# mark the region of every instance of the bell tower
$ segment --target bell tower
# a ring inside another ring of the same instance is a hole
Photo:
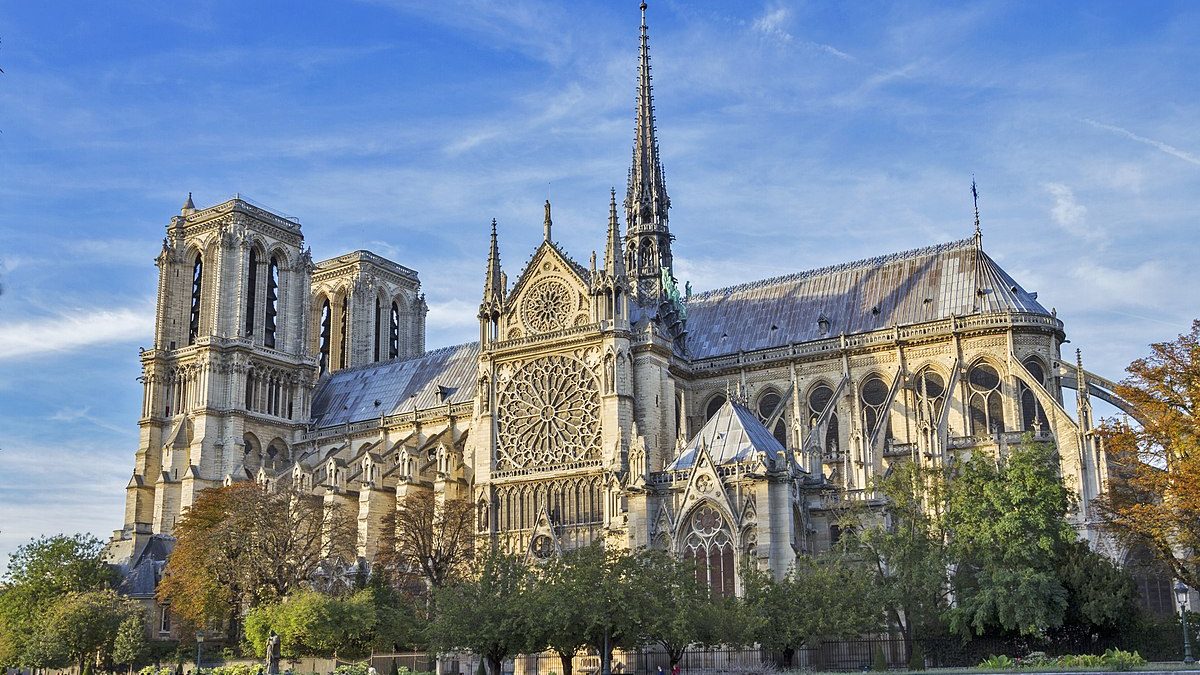
[[[316,375],[315,360],[307,355],[307,321],[312,263],[297,221],[271,213],[238,197],[205,209],[196,209],[190,194],[178,216],[171,218],[157,262],[159,277],[154,344],[141,353],[144,398],[134,473],[127,487],[125,526],[114,538],[114,543],[128,541],[134,552],[149,534],[170,534],[182,513],[201,490],[227,481],[256,480],[260,470],[284,465],[304,428]]]

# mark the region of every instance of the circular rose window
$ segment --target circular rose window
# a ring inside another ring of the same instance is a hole
[[[599,389],[595,374],[580,360],[563,356],[548,356],[529,363],[516,372],[498,395],[498,462],[500,470],[546,467],[594,458],[600,446]]]
[[[570,289],[560,281],[549,279],[536,285],[526,294],[522,304],[522,317],[525,324],[533,331],[540,333],[555,331],[567,326],[570,314],[574,308]]]

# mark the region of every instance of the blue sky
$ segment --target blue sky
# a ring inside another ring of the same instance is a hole
[[[365,247],[420,271],[429,304],[429,347],[473,339],[490,218],[499,219],[502,257],[512,278],[541,237],[541,202],[551,194],[557,237],[580,261],[603,244],[609,186],[623,187],[630,154],[638,19],[637,2],[395,1],[355,3],[4,3],[0,11],[0,336],[0,557],[38,532],[91,531],[103,537],[123,523],[123,487],[132,468],[140,404],[137,347],[150,343],[156,275],[153,263],[167,222],[191,190],[202,207],[239,193],[298,219],[318,260]],[[972,232],[971,174],[978,179],[986,250],[1047,306],[1055,306],[1090,368],[1114,377],[1152,341],[1173,338],[1196,317],[1200,136],[1198,91],[1200,6],[1193,3],[807,3],[652,0],[649,15],[660,139],[671,197],[677,273],[698,290],[961,238]]]

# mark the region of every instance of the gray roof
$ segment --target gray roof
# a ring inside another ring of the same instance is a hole
[[[836,336],[841,333],[852,334],[966,315],[997,312],[1021,312],[1051,314],[1023,289],[969,238],[960,241],[699,293],[688,298],[687,347],[690,357],[702,358],[775,347]],[[819,320],[828,319],[828,332],[822,332]]]
[[[767,454],[767,463],[773,466],[786,449],[763,424],[753,412],[740,403],[727,401],[688,443],[667,470],[688,469],[695,464],[699,456],[701,445],[705,448],[716,465],[752,460],[756,451]]]
[[[132,597],[154,597],[157,585],[161,578],[166,561],[174,547],[175,540],[167,535],[157,534],[152,536],[135,559],[131,560],[128,568],[122,570],[122,578],[117,588],[118,593]]]
[[[336,371],[319,384],[313,400],[311,423],[317,427],[327,427],[379,418],[381,414],[389,415],[473,400],[479,345],[475,342],[433,350],[413,359],[388,361]]]

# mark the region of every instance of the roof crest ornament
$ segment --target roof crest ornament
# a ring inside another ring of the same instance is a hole
[[[544,240],[548,242],[552,240],[552,230],[551,207],[550,199],[546,199],[544,207]]]
[[[980,216],[978,201],[978,193],[974,174],[972,174],[972,184],[971,188],[973,197],[974,207],[974,223],[975,227],[974,234],[975,243],[977,248],[981,248],[982,244],[982,238]]]

